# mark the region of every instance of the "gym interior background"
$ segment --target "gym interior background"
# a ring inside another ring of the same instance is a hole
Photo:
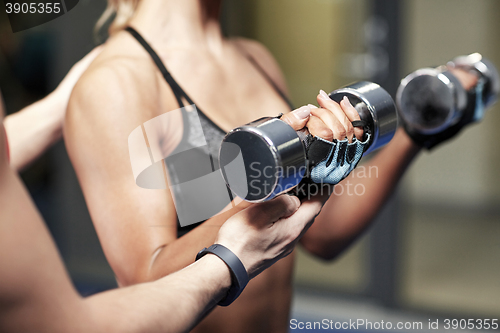
[[[338,316],[355,319],[362,313],[398,315],[462,318],[498,318],[500,311],[500,158],[499,140],[500,106],[489,111],[481,124],[467,129],[455,140],[419,157],[372,228],[335,262],[325,263],[312,258],[299,249],[295,278],[296,296],[292,315],[302,318],[334,318]],[[442,65],[455,56],[480,52],[500,67],[500,0],[233,0],[226,1],[223,13],[223,25],[228,35],[254,38],[266,45],[276,57],[287,78],[292,99],[296,105],[313,102],[319,89],[330,91],[357,80],[373,80],[394,94],[401,78],[418,68]],[[94,47],[97,40],[92,28],[105,7],[105,0],[82,0],[73,10],[56,20],[26,31],[12,34],[5,13],[0,14],[0,85],[8,113],[16,111],[42,97],[53,89],[73,64]],[[23,178],[54,236],[70,274],[81,293],[85,295],[116,286],[114,277],[103,255],[74,172],[61,142],[22,174]]]

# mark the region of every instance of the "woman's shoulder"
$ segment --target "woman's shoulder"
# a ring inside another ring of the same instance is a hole
[[[277,85],[281,91],[286,92],[287,90],[286,81],[278,63],[272,54],[265,45],[257,41],[241,37],[231,38],[231,42],[237,47],[245,53],[253,58],[258,64]]]
[[[82,88],[102,89],[136,87],[141,87],[145,90],[155,85],[156,72],[155,68],[147,54],[145,54],[135,47],[121,41],[113,39],[104,45],[102,52],[100,53],[82,76],[79,83]]]
[[[102,52],[89,67],[76,84],[71,95],[68,106],[65,125],[69,128],[86,125],[95,128],[119,124],[129,130],[137,123],[141,123],[152,118],[157,115],[160,96],[157,74],[146,57],[137,57],[133,54],[124,53],[111,48],[107,44]]]
[[[79,100],[83,99],[88,103],[101,103],[110,104],[138,102],[150,100],[158,93],[157,74],[154,65],[146,55],[140,53],[134,48],[127,48],[127,44],[123,45],[112,40],[105,44],[102,51],[83,74],[75,86],[71,98],[73,100]]]

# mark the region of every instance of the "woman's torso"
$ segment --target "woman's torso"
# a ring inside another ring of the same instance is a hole
[[[270,70],[272,80],[278,68],[271,68],[274,64],[273,60],[265,59],[261,62],[259,51],[252,42],[241,40],[226,40],[220,50],[220,54],[214,54],[203,48],[187,48],[168,50],[155,50],[179,86],[188,94],[192,101],[214,127],[226,132],[233,128],[264,116],[273,116],[290,111],[290,107],[263,73],[248,59],[247,54],[251,55],[266,72]],[[291,296],[291,283],[293,267],[293,255],[290,255],[253,279],[239,298],[228,308],[218,307],[192,331],[196,332],[286,332]],[[126,32],[119,32],[108,44],[99,61],[121,62],[129,69],[130,75],[137,79],[137,96],[148,96],[144,103],[157,105],[154,112],[144,116],[149,119],[179,108],[178,102],[170,87],[162,76],[150,57],[133,37]],[[179,124],[168,128],[174,129],[166,132],[165,144],[167,153],[172,153],[184,139],[186,117],[180,111],[176,111]],[[248,205],[239,205],[234,210],[234,214]],[[146,76],[150,78],[154,71],[156,80],[145,80]],[[167,224],[176,225],[178,221],[171,220]],[[284,89],[280,82],[275,82],[279,88]],[[155,97],[151,99],[152,90]]]

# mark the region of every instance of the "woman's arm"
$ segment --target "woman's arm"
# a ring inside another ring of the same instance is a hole
[[[410,164],[418,154],[421,148],[412,142],[403,129],[399,129],[391,142],[372,159],[362,166],[366,172],[362,177],[356,177],[360,175],[356,170],[338,185],[344,188],[343,194],[339,196],[333,194],[326,204],[313,225],[302,239],[301,243],[307,251],[319,257],[329,260],[333,259],[351,244],[370,224],[396,186]],[[347,195],[347,183],[352,194],[355,188],[363,195]]]
[[[223,221],[218,222],[209,227],[201,226],[202,232],[190,233],[178,240],[176,230],[177,218],[174,204],[169,190],[159,190],[145,189],[136,185],[131,166],[128,144],[128,138],[134,129],[158,115],[157,110],[163,106],[159,104],[159,87],[150,83],[157,81],[155,73],[150,63],[124,60],[116,60],[102,66],[98,64],[90,68],[76,85],[69,103],[64,129],[64,136],[68,152],[80,182],[95,227],[105,254],[115,274],[120,285],[124,286],[157,279],[185,267],[191,263],[198,250],[212,244]],[[138,67],[144,75],[134,76],[130,66],[134,69]],[[168,261],[161,258],[164,251],[168,251],[171,255]],[[168,131],[175,132],[176,124],[168,124]]]
[[[404,130],[400,128],[390,143],[371,160],[362,166],[366,169],[362,177],[355,171],[338,186],[344,186],[344,194],[339,196],[334,194],[327,203],[311,229],[302,239],[302,244],[310,253],[327,260],[333,259],[345,249],[369,226],[399,182],[404,173],[421,150],[421,147],[414,143]],[[472,89],[477,84],[477,76],[473,73],[458,69],[451,69],[452,73],[456,76],[466,90]],[[362,195],[352,194],[356,187]],[[351,196],[346,192],[351,189]]]
[[[97,47],[74,65],[60,84],[51,94],[39,101],[26,107],[20,111],[10,115],[5,118],[4,123],[9,141],[11,164],[16,170],[20,170],[24,168],[41,155],[57,141],[61,138],[62,132],[62,126],[69,98],[75,84],[81,75],[100,52],[101,47]]]

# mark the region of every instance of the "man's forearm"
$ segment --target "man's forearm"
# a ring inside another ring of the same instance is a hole
[[[62,123],[64,115],[64,109],[53,95],[50,95],[45,98],[33,104],[28,106],[20,111],[10,115],[5,118],[4,123],[9,141],[11,164],[16,170],[21,170],[37,158],[49,147],[62,137]]]
[[[326,259],[332,259],[344,250],[370,223],[379,211],[398,183],[407,168],[421,149],[412,142],[403,129],[399,129],[390,144],[381,151],[368,163],[362,166],[364,171],[356,170],[347,178],[336,186],[342,186],[343,195],[335,195],[341,192],[336,189],[311,228],[302,239],[302,243],[307,250],[314,254]],[[351,194],[346,193],[349,189]]]
[[[93,324],[97,332],[118,332],[123,333],[146,332],[187,332],[206,315],[226,294],[231,284],[231,278],[229,270],[225,263],[217,257],[209,254],[205,256],[198,261],[180,271],[163,278],[157,281],[119,289],[90,297],[86,300]]]

